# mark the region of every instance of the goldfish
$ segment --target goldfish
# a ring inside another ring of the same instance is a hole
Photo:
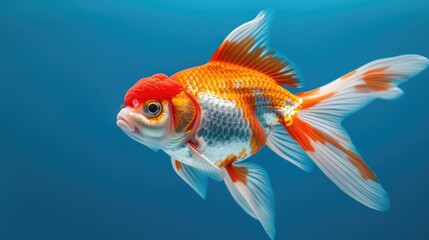
[[[311,172],[314,164],[345,193],[367,207],[380,211],[387,211],[390,206],[389,197],[375,174],[362,158],[342,125],[343,119],[377,99],[395,99],[403,93],[398,86],[425,69],[429,63],[428,59],[420,55],[410,54],[376,60],[352,71],[317,89],[292,95],[285,87],[301,87],[303,82],[297,65],[269,45],[269,35],[274,12],[270,10],[263,10],[252,20],[243,24],[232,31],[217,49],[206,64],[181,71],[170,76],[159,74],[138,80],[125,94],[124,106],[117,115],[117,126],[132,139],[154,150],[160,150],[170,156],[173,170],[203,198],[206,197],[208,180],[224,181],[233,198],[246,213],[259,221],[269,238],[275,239],[275,216],[274,195],[268,174],[260,165],[246,160],[266,146],[279,156],[307,172]]]

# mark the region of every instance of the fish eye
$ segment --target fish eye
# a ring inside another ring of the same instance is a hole
[[[162,110],[162,106],[159,102],[155,101],[150,101],[146,103],[144,107],[144,113],[149,117],[155,117],[159,115],[160,114]]]

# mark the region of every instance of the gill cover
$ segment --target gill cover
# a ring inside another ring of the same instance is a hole
[[[192,96],[183,90],[181,92],[171,99],[172,107],[174,128],[176,133],[182,133],[186,134],[192,132],[193,129],[197,129],[199,125],[200,121],[200,112],[199,105]]]

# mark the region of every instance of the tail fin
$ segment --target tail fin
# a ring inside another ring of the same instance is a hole
[[[400,96],[403,92],[397,86],[423,70],[428,66],[429,60],[419,55],[403,55],[397,57],[382,59],[371,62],[322,87],[311,91],[298,94],[302,101],[302,109],[293,120],[293,124],[289,126],[282,123],[289,134],[302,148],[321,170],[343,191],[361,203],[376,210],[385,211],[389,209],[390,203],[386,192],[375,175],[362,159],[345,131],[340,124],[344,118],[368,104],[373,100],[377,98],[391,99]]]

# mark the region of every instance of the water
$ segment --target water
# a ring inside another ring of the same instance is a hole
[[[0,106],[2,110],[0,121],[1,156],[0,161],[0,239],[268,239],[259,223],[245,214],[229,195],[223,183],[210,182],[207,199],[203,200],[175,174],[166,155],[154,152],[128,138],[115,124],[115,118],[126,90],[138,79],[159,72],[172,74],[182,69],[205,63],[226,35],[237,26],[255,17],[260,10],[269,7],[277,10],[272,32],[272,45],[298,64],[305,78],[305,90],[318,87],[374,59],[412,53],[429,56],[429,4],[426,0],[394,1],[315,1],[178,1],[172,4],[165,1],[3,1],[0,10]],[[429,239],[429,180],[428,127],[429,113],[426,100],[429,75],[428,70],[401,86],[406,93],[402,98],[392,101],[378,100],[346,120],[344,124],[360,152],[382,181],[391,198],[392,206],[388,212],[380,213],[364,207],[341,192],[317,169],[308,175],[265,149],[252,158],[269,171],[276,198],[277,239]]]

